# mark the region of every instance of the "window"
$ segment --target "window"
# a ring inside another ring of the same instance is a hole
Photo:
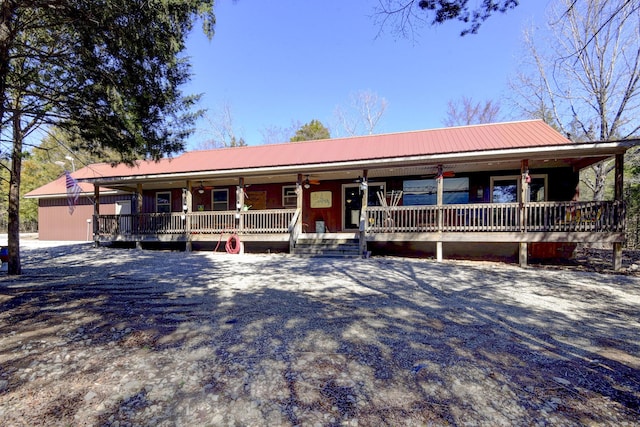
[[[161,213],[171,213],[171,192],[156,192],[156,212]]]
[[[403,205],[407,206],[414,205],[433,205],[437,204],[437,196],[438,184],[436,179],[420,179],[418,180],[407,180],[403,181]],[[469,177],[458,177],[456,178],[443,178],[443,199],[442,203],[446,205],[451,204],[469,204]]]
[[[494,203],[514,203],[519,201],[521,190],[521,176],[491,177],[491,201]],[[531,181],[529,185],[527,198],[529,202],[541,202],[547,200],[547,175],[531,175]]]
[[[368,206],[381,206],[380,200],[378,196],[378,192],[381,192],[383,197],[387,196],[386,195],[385,190],[385,183],[369,183],[368,186],[368,197],[367,195]]]
[[[546,175],[542,176],[532,176],[531,182],[529,184],[529,194],[528,198],[530,202],[541,202],[547,200],[547,176]]]
[[[297,207],[297,202],[296,185],[290,186],[282,186],[282,205],[285,207]]]
[[[520,176],[515,176],[511,177],[491,177],[491,202],[496,203],[513,203],[518,201],[519,198]]]
[[[225,211],[229,210],[228,205],[228,189],[213,189],[212,192],[212,203],[213,211]]]

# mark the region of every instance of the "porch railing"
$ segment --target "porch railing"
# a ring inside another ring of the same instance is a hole
[[[132,235],[169,234],[177,234],[184,233],[185,227],[184,215],[177,213],[142,213],[144,214],[114,215],[101,215],[93,222],[97,224],[97,231],[100,236]]]
[[[287,233],[289,228],[290,223],[295,213],[295,209],[273,209],[269,210],[254,210],[244,211],[240,213],[239,230],[246,234],[281,233]]]
[[[273,209],[236,212],[232,211],[181,213],[148,213],[125,215],[100,215],[95,221],[98,235],[102,237],[115,236],[150,235],[161,234],[217,234],[229,232],[239,232],[244,234],[287,233],[296,209]]]
[[[604,201],[599,202],[542,202],[521,204],[517,203],[494,203],[427,206],[368,207],[366,211],[366,233],[418,232],[625,232],[625,207],[622,201]],[[291,233],[293,220],[299,220],[295,209],[262,210],[182,213],[148,213],[128,215],[101,215],[94,221],[98,235],[102,237],[167,234],[217,234],[231,232],[246,234]]]
[[[602,201],[600,202],[539,202],[522,204],[514,203],[456,204],[458,205],[426,206],[370,207],[367,210],[367,232],[372,233],[397,232],[568,232],[625,232],[625,214],[624,203],[620,201]]]

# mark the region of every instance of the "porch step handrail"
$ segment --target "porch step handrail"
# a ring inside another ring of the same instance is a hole
[[[295,248],[297,242],[300,235],[302,231],[302,208],[297,208],[290,222],[288,227],[289,237],[289,242],[290,252],[292,253]]]
[[[289,232],[293,232],[297,223],[299,218],[300,218],[302,211],[300,208],[297,208],[289,224],[288,229]]]

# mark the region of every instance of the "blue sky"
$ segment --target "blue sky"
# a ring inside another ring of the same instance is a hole
[[[453,22],[436,27],[423,27],[415,40],[399,38],[388,32],[378,35],[380,28],[372,17],[375,1],[326,0],[322,2],[295,0],[262,1],[238,0],[219,0],[216,4],[216,34],[210,42],[197,27],[189,38],[187,52],[192,63],[193,79],[185,88],[185,93],[203,93],[201,107],[214,111],[226,103],[230,106],[236,134],[252,145],[263,144],[262,130],[271,127],[287,128],[294,122],[306,123],[317,118],[337,134],[334,112],[338,105],[347,106],[351,92],[370,90],[387,99],[388,107],[376,132],[385,133],[442,127],[449,101],[468,96],[477,101],[500,100],[508,92],[508,79],[515,71],[521,51],[521,36],[523,27],[531,22],[544,27],[544,10],[551,0],[523,0],[517,8],[507,14],[491,17],[481,28],[479,34],[460,37],[461,25]],[[206,121],[202,119],[188,145],[189,150],[210,138]],[[508,105],[503,104],[503,114],[509,119]]]

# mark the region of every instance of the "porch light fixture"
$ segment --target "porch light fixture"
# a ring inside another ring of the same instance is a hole
[[[199,194],[204,194],[205,190],[203,186],[203,182],[201,180],[200,185],[197,190]]]
[[[303,186],[305,189],[309,189],[310,187],[309,175],[306,175],[306,179],[303,182]]]
[[[367,181],[365,177],[363,177],[361,181],[359,187],[361,192],[362,191],[366,191],[368,187],[368,185]]]

